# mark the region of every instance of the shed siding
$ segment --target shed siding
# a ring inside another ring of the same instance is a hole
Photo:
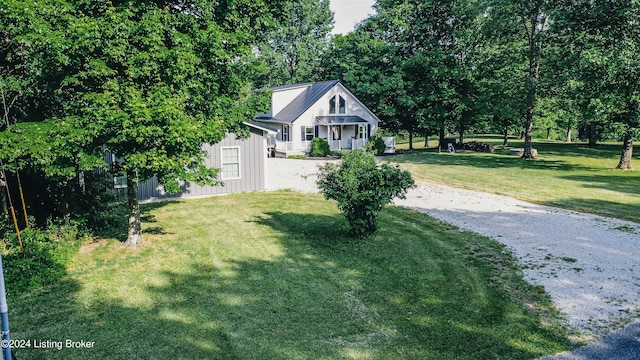
[[[249,137],[245,139],[236,139],[235,134],[230,134],[219,143],[214,145],[206,145],[202,147],[209,155],[205,162],[208,167],[221,168],[221,148],[228,146],[240,146],[240,179],[222,181],[225,186],[201,186],[196,184],[183,182],[180,183],[181,191],[173,194],[166,193],[155,177],[139,184],[138,197],[140,201],[161,199],[204,196],[239,192],[265,190],[265,165],[267,153],[266,148],[266,138],[262,135],[262,131],[251,127]]]

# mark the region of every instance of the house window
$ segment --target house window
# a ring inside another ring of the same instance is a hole
[[[330,98],[329,105],[329,114],[345,114],[346,112],[346,101],[343,97],[339,95],[335,95],[334,97]]]
[[[362,139],[366,139],[367,137],[367,131],[368,129],[366,125],[359,125],[358,130],[358,138]]]
[[[113,181],[114,185],[113,186],[114,189],[120,189],[127,188],[127,183],[126,172],[122,172],[124,173],[114,176]]]
[[[240,148],[236,146],[237,147],[221,147],[221,180],[225,180],[240,179]]]
[[[109,154],[111,158],[109,159],[110,161],[112,171],[117,168],[119,168],[121,172],[114,174],[113,179],[113,189],[127,189],[127,182],[126,171],[122,170],[119,166],[123,163],[123,159],[118,157],[113,154]]]
[[[282,125],[281,130],[282,141],[289,141],[289,126],[285,125]]]
[[[301,140],[304,141],[312,141],[315,136],[315,129],[312,125],[311,127],[306,126],[302,126],[301,129]]]

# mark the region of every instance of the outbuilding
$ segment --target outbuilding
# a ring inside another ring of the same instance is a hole
[[[219,178],[222,182],[223,186],[203,186],[183,181],[180,185],[181,190],[177,193],[167,193],[155,177],[138,185],[138,200],[143,201],[149,201],[174,198],[185,198],[202,197],[214,195],[240,192],[265,190],[266,186],[266,176],[267,138],[269,134],[275,135],[276,131],[268,126],[252,121],[244,123],[249,127],[250,135],[246,138],[239,138],[231,132],[219,143],[212,145],[208,144],[203,146],[203,150],[209,154],[206,160],[206,166],[220,169]],[[116,179],[115,183],[117,188],[120,182]]]

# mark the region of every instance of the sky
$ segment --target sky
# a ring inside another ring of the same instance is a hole
[[[372,7],[376,0],[330,0],[330,7],[334,14],[335,25],[334,26],[333,34],[346,34],[354,29],[355,24],[368,17],[368,15],[375,13]]]

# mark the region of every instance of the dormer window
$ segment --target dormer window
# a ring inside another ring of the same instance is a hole
[[[329,114],[345,114],[346,112],[346,101],[343,97],[339,95],[335,95],[334,97],[330,98],[329,105]]]

